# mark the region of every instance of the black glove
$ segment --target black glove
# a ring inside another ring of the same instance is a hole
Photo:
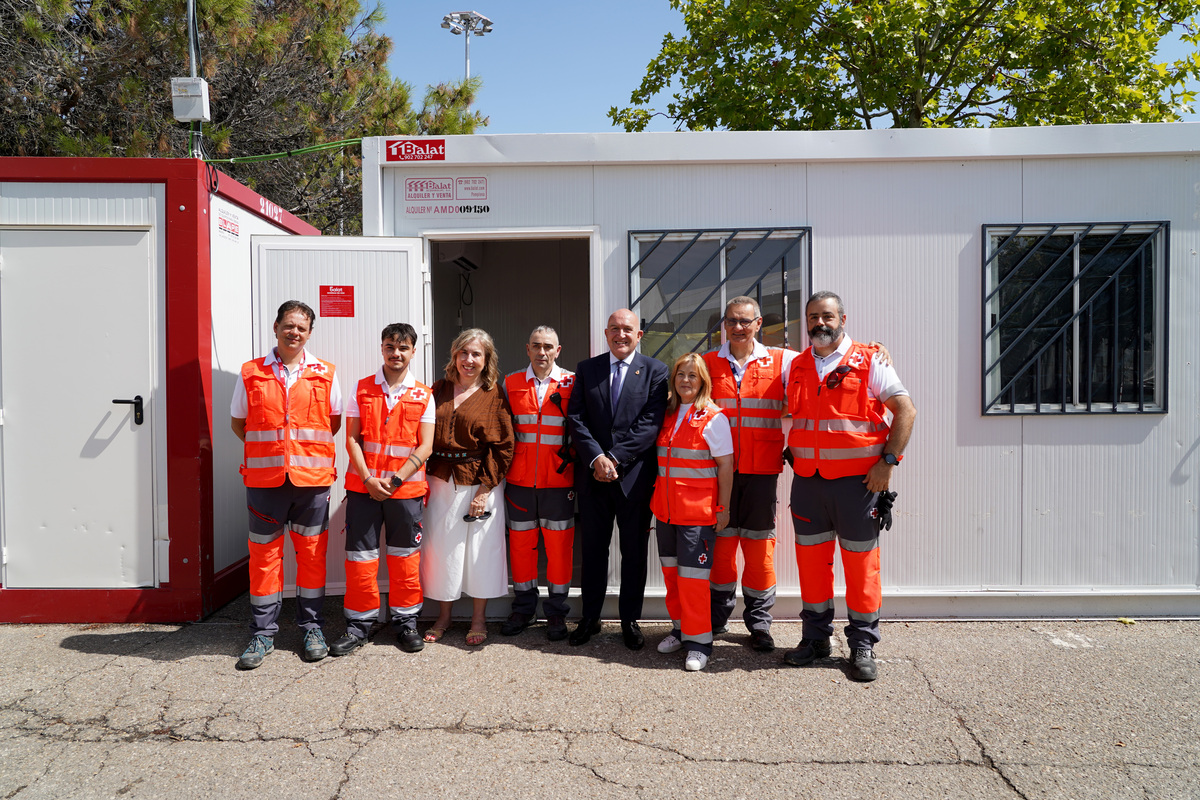
[[[783,452],[783,458],[788,465],[794,469],[794,457],[790,448],[790,447],[785,446]]]
[[[879,530],[890,530],[893,522],[892,511],[893,504],[899,493],[886,490],[878,494],[873,516],[874,516]]]

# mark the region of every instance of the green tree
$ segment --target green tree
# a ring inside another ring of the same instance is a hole
[[[366,12],[357,0],[204,0],[198,3],[201,74],[209,81],[212,121],[203,126],[204,148],[214,158],[240,157],[290,151],[317,144],[378,134],[470,133],[488,121],[471,108],[480,84],[476,81],[431,88],[421,109],[414,108],[409,84],[390,77],[386,65],[392,42],[376,30],[383,16],[378,8]],[[0,0],[0,127],[0,155],[187,156],[188,126],[174,121],[169,78],[189,74],[185,0]],[[356,233],[361,227],[361,162],[356,147],[274,160],[222,165],[222,169],[326,232]]]
[[[670,0],[684,15],[686,36],[667,35],[627,108],[612,107],[609,117],[627,130],[643,130],[655,114],[671,118],[679,129],[845,129],[883,127],[955,127],[1175,121],[1194,97],[1187,84],[1200,74],[1195,18],[1200,2],[1111,0],[1081,2],[1071,0],[844,0]],[[1178,34],[1194,52],[1172,63],[1158,63],[1155,56],[1162,39]],[[674,93],[663,111],[646,108],[652,97],[665,90]]]

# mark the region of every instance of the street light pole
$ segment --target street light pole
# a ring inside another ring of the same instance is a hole
[[[470,73],[470,38],[472,34],[479,36],[492,32],[493,24],[490,19],[474,11],[462,11],[448,13],[443,19],[441,27],[449,30],[456,35],[465,34],[465,76],[469,81]]]

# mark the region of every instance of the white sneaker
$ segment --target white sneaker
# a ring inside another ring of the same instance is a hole
[[[674,653],[681,649],[682,643],[680,639],[671,632],[658,644],[657,648],[658,652],[665,654]]]
[[[685,667],[686,671],[698,671],[703,669],[708,663],[708,656],[702,652],[696,651],[689,651],[686,658]]]

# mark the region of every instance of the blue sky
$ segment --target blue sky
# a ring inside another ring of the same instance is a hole
[[[682,16],[670,8],[666,0],[600,0],[588,3],[574,0],[466,0],[405,0],[382,0],[387,19],[383,29],[395,42],[390,68],[393,75],[413,85],[418,105],[427,85],[464,77],[464,38],[440,27],[443,16],[452,11],[474,10],[494,21],[494,32],[471,40],[471,73],[484,79],[476,108],[491,118],[487,133],[574,132],[615,131],[605,114],[612,105],[626,106],[668,30],[683,31]],[[672,130],[665,123],[651,129]]]
[[[427,85],[462,78],[464,69],[464,38],[439,27],[447,12],[474,10],[493,20],[494,32],[471,40],[471,73],[484,81],[476,107],[491,119],[487,133],[574,132],[615,132],[606,114],[611,105],[628,106],[630,93],[638,86],[651,59],[658,53],[665,32],[683,32],[682,16],[670,8],[666,0],[598,0],[588,3],[577,0],[478,0],[479,5],[455,5],[456,0],[382,0],[387,20],[382,28],[395,42],[390,68],[393,75],[413,85],[418,105]],[[649,130],[673,130],[672,126],[658,117]],[[1165,56],[1178,57],[1178,46],[1164,48]]]

